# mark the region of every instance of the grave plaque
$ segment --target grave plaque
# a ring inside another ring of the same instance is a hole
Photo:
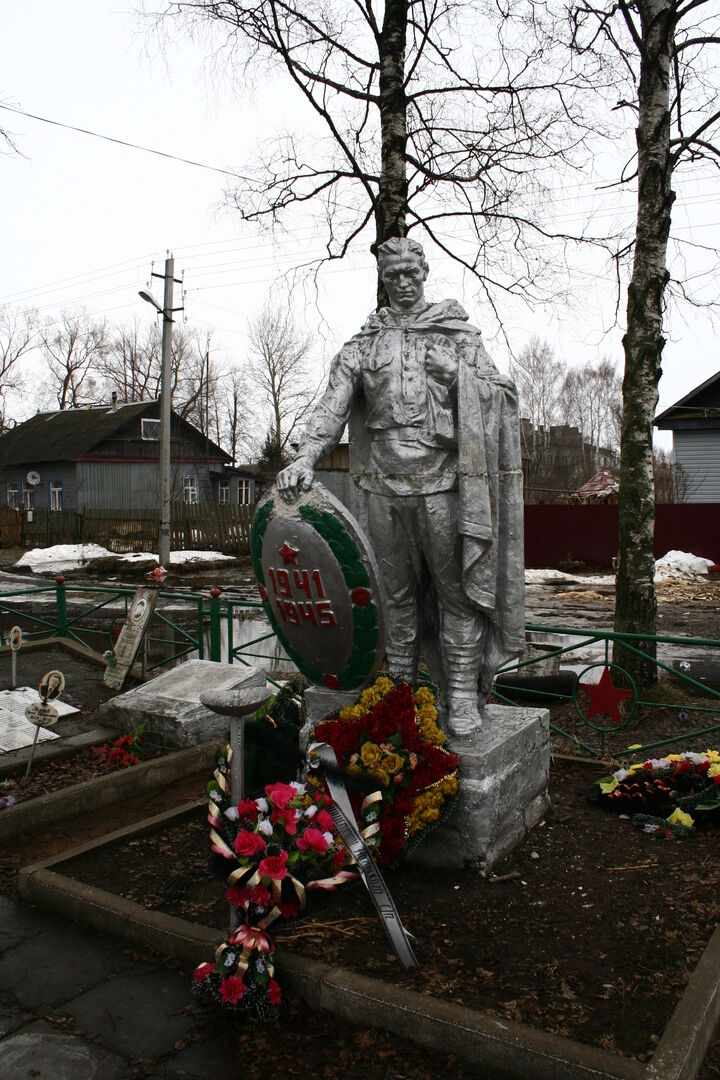
[[[379,573],[369,543],[356,520],[338,500],[317,482],[312,489],[288,504],[274,488],[256,510],[251,533],[251,552],[258,589],[266,613],[284,649],[309,681],[336,690],[354,690],[371,681],[385,653]]]
[[[8,635],[8,643],[13,653],[18,651],[21,647],[22,643],[22,631],[21,627],[16,625],[11,628]]]
[[[143,586],[137,589],[129,608],[125,622],[114,648],[112,661],[108,663],[103,679],[104,685],[115,690],[121,689],[122,685],[134,662],[151,618],[154,612],[157,600],[157,589],[151,587]]]

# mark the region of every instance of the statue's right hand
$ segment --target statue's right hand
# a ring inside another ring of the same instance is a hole
[[[290,502],[297,498],[299,494],[310,489],[314,479],[314,471],[312,466],[305,458],[299,458],[277,474],[276,485],[278,490],[285,501]]]

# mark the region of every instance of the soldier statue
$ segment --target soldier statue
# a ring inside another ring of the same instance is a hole
[[[423,293],[429,269],[421,245],[409,239],[391,239],[377,248],[379,274],[389,297],[389,306],[371,314],[358,334],[342,347],[332,362],[327,388],[311,415],[296,459],[277,476],[277,487],[288,501],[312,485],[316,462],[334,448],[349,423],[350,470],[367,499],[367,529],[379,566],[385,595],[386,655],[390,671],[413,681],[421,654],[441,688],[447,709],[447,726],[452,735],[470,735],[482,726],[481,710],[498,667],[524,650],[524,582],[522,482],[518,401],[515,385],[498,371],[484,347],[481,334],[455,299],[430,304]]]

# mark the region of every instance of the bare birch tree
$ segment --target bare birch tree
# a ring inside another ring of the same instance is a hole
[[[6,429],[8,421],[8,395],[20,389],[22,382],[22,361],[34,348],[38,342],[37,316],[31,311],[19,312],[7,306],[1,306],[0,311],[0,434]]]
[[[169,0],[161,23],[167,29],[175,19],[194,33],[206,30],[230,69],[239,66],[238,78],[261,86],[270,72],[281,77],[291,93],[307,105],[306,132],[294,130],[259,148],[228,196],[244,219],[272,227],[293,220],[299,210],[318,210],[318,239],[324,239],[324,260],[341,259],[360,235],[372,230],[374,245],[415,230],[472,274],[493,306],[502,289],[527,300],[555,298],[547,240],[568,238],[548,224],[548,181],[556,166],[577,163],[582,152],[590,106],[585,94],[592,80],[572,63],[569,51],[547,51],[538,43],[537,24],[544,18],[546,4],[518,2],[512,5],[481,0],[341,0]],[[386,300],[379,282],[378,303]]]
[[[309,358],[312,338],[298,329],[289,310],[281,310],[268,304],[248,323],[249,361],[247,368],[248,383],[270,414],[269,433],[265,440],[263,451],[271,462],[279,466],[284,462],[288,445],[299,430],[318,394],[319,386],[310,375]]]
[[[606,359],[597,365],[589,364],[567,371],[562,390],[563,411],[565,422],[577,426],[587,450],[584,466],[586,473],[597,470],[600,464],[600,449],[618,449],[618,419],[622,412],[622,397],[621,380],[613,363]]]
[[[522,456],[525,463],[525,475],[526,489],[536,484],[543,471],[549,445],[551,428],[562,421],[561,400],[567,368],[555,358],[550,344],[533,335],[527,346],[515,357],[511,358],[509,366],[511,375],[517,387],[520,400],[521,417],[528,422],[521,426]]]
[[[40,348],[46,363],[53,392],[60,410],[77,407],[96,400],[99,392],[98,380],[108,344],[108,329],[105,321],[95,319],[83,311],[65,310],[57,321],[52,321],[45,325],[40,333]]]
[[[637,184],[637,210],[632,269],[627,302],[621,443],[621,486],[619,500],[619,549],[616,588],[615,630],[641,635],[637,647],[650,658],[646,661],[631,650],[615,648],[615,656],[642,684],[656,679],[654,660],[657,605],[654,587],[654,506],[652,426],[657,403],[664,340],[663,320],[668,282],[668,248],[674,199],[673,174],[684,163],[705,162],[718,169],[720,156],[717,62],[720,42],[720,13],[711,0],[613,0],[599,4],[582,0],[571,7],[575,47],[585,55],[608,47],[627,75],[626,92],[616,107],[628,109],[635,120],[637,153],[621,179]]]

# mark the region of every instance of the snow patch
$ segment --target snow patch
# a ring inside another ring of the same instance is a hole
[[[29,569],[34,573],[55,572],[80,568],[97,559],[112,559],[117,557],[110,551],[97,544],[73,544],[69,545],[57,545],[43,549],[33,549],[25,553],[14,566]]]
[[[119,555],[97,544],[69,544],[40,549],[33,549],[25,553],[14,565],[18,568],[28,569],[36,574],[61,572],[84,567],[98,560],[110,560],[114,562],[129,564],[146,563],[150,566],[157,564],[157,556],[151,552],[132,553]],[[224,561],[234,561],[234,557],[215,551],[206,551],[183,550],[172,552],[170,558],[171,566],[190,564],[218,563]]]
[[[708,576],[709,569],[713,564],[712,560],[677,550],[671,550],[655,562],[655,582],[664,581],[671,578],[690,579],[694,580],[703,579]]]

